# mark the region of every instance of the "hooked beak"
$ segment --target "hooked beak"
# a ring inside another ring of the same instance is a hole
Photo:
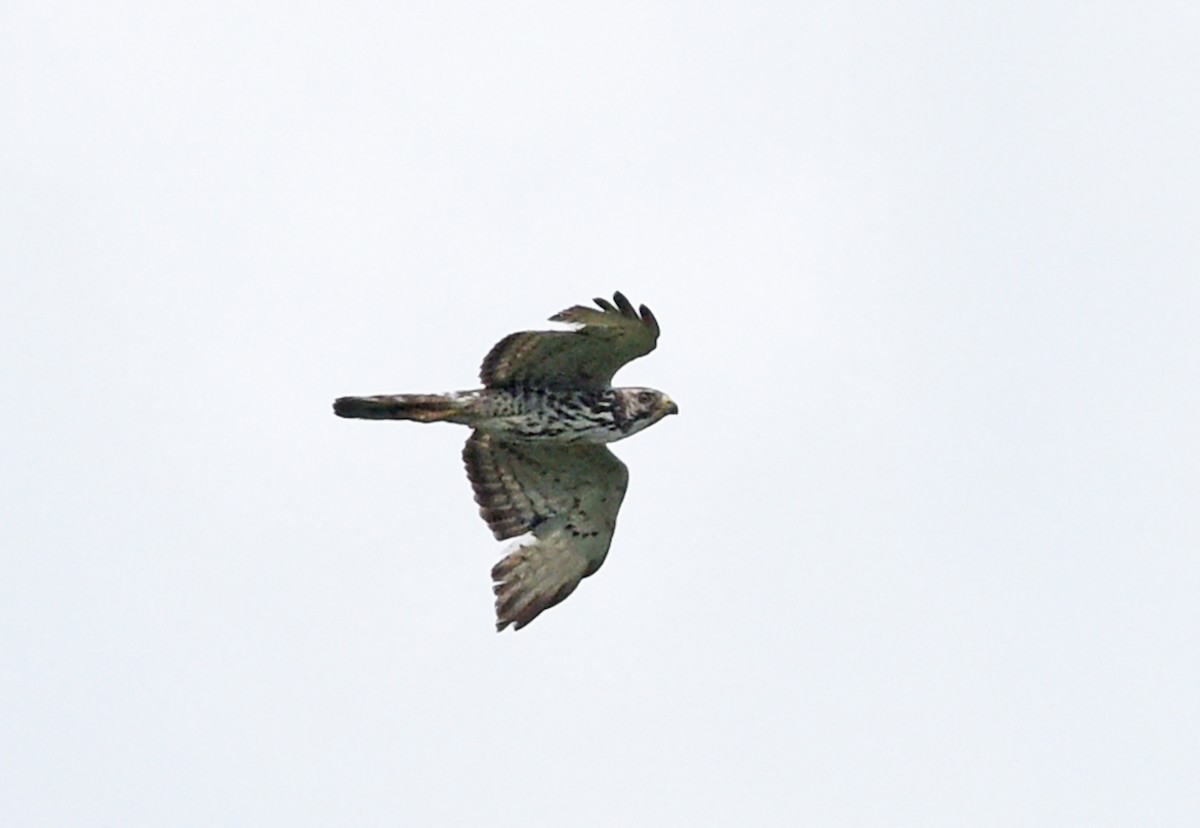
[[[664,398],[662,410],[663,410],[663,416],[674,414],[678,414],[679,410],[677,404],[669,398]]]

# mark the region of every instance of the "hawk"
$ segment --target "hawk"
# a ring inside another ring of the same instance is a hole
[[[484,358],[480,373],[483,389],[439,394],[403,394],[337,398],[333,412],[340,417],[458,423],[472,427],[462,458],[482,516],[498,541],[531,535],[516,541],[492,571],[497,631],[522,628],[547,609],[566,599],[582,579],[598,571],[609,549],[628,480],[628,468],[605,446],[649,427],[679,409],[667,395],[649,388],[612,388],[612,377],[623,365],[654,350],[661,328],[646,305],[636,309],[619,291],[611,301],[594,299],[599,309],[576,305],[549,318],[573,326],[572,330],[526,331],[506,335]]]

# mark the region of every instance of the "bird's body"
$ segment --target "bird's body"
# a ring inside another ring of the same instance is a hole
[[[654,349],[659,333],[658,324],[645,305],[637,312],[621,293],[614,294],[615,304],[597,298],[599,311],[577,305],[551,318],[577,325],[576,330],[519,332],[504,338],[485,357],[481,371],[482,389],[441,394],[401,394],[338,398],[333,406],[337,416],[360,419],[394,419],[465,424],[474,429],[462,455],[482,515],[498,540],[532,534],[532,541],[518,542],[494,569],[498,630],[512,624],[518,629],[571,593],[582,578],[598,570],[607,553],[629,477],[626,467],[604,445],[634,434],[679,410],[665,394],[648,388],[611,388],[611,377],[621,365]]]
[[[463,424],[503,439],[575,443],[611,443],[635,433],[651,423],[637,413],[660,402],[661,395],[654,390],[641,388],[590,390],[526,387],[516,387],[456,392],[447,394],[391,395],[340,398],[335,405],[335,412],[342,417],[368,419],[409,419],[425,422],[442,421]]]

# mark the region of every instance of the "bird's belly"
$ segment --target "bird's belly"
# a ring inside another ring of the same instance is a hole
[[[626,435],[611,422],[597,422],[590,420],[580,420],[551,416],[546,416],[545,412],[530,412],[488,418],[475,424],[478,429],[506,438],[544,442],[569,443],[609,443],[620,439]]]

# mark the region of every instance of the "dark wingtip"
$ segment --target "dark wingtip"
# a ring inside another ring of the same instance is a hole
[[[660,328],[655,316],[647,306],[643,304],[639,309],[642,322],[652,329],[656,337],[660,334]]]
[[[620,291],[614,292],[614,300],[621,313],[626,316],[637,318],[637,314],[631,302]]]
[[[651,310],[644,303],[635,310],[633,305],[621,291],[615,291],[613,297],[613,303],[600,297],[593,300],[604,312],[619,313],[630,318],[640,321],[652,330],[657,338],[661,331],[659,324]]]

